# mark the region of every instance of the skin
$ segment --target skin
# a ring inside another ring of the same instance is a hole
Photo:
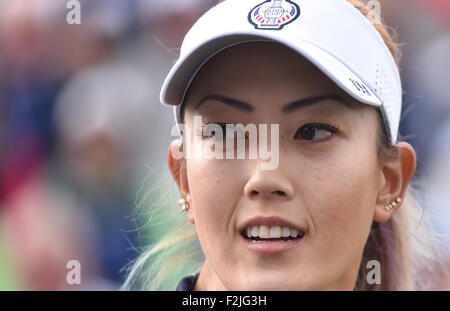
[[[203,66],[191,85],[186,101],[185,122],[192,130],[194,115],[201,115],[204,121],[230,123],[279,124],[279,166],[274,170],[261,170],[262,159],[229,160],[185,159],[175,160],[182,141],[174,140],[170,145],[168,158],[169,166],[183,198],[187,199],[191,207],[188,213],[189,220],[194,224],[206,259],[194,290],[353,290],[357,277],[363,251],[373,221],[386,222],[396,210],[386,211],[385,206],[403,194],[416,169],[416,157],[413,149],[408,143],[400,142],[401,155],[397,160],[381,161],[377,156],[378,119],[374,107],[360,103],[350,97],[315,67],[290,49],[271,42],[251,42],[228,48],[215,56]],[[274,215],[287,219],[305,229],[305,237],[294,248],[275,254],[260,254],[246,248],[239,227],[251,217]],[[330,94],[339,95],[347,104],[331,99],[296,109],[288,113],[280,110],[285,104],[301,99]],[[335,134],[318,129],[310,141],[297,134],[301,127],[312,122],[334,125],[339,128]],[[200,100],[212,94],[233,98],[251,105],[254,111],[245,111],[217,100],[207,100],[196,108]],[[186,143],[205,143],[209,137],[199,141]]]

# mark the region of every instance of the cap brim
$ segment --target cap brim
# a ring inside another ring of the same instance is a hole
[[[352,97],[361,102],[370,105],[378,107],[382,105],[381,101],[365,82],[356,73],[351,70],[341,61],[323,49],[309,42],[302,40],[271,35],[270,33],[255,33],[238,32],[220,36],[209,40],[182,56],[174,65],[167,76],[161,90],[160,99],[164,105],[172,106],[181,104],[187,90],[192,81],[197,73],[206,62],[221,51],[231,46],[247,42],[260,41],[266,41],[277,42],[286,46],[294,50],[307,59],[312,63],[341,88]]]

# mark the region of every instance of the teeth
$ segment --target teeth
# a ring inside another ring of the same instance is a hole
[[[248,238],[257,237],[264,239],[268,239],[271,238],[275,239],[280,238],[289,238],[287,237],[297,238],[300,232],[296,229],[285,227],[276,226],[270,227],[263,225],[260,226],[256,225],[255,226],[251,226],[245,229],[246,234]]]
[[[297,237],[298,233],[298,230],[294,229],[290,229],[290,236],[293,237]]]
[[[271,227],[269,233],[269,238],[280,238],[281,236],[281,228],[278,226],[273,226],[275,227]]]
[[[248,227],[246,230],[247,235],[248,237],[252,237],[252,227]]]
[[[265,239],[269,238],[269,228],[266,226],[260,226],[259,229],[259,237],[264,239],[265,237]]]
[[[284,237],[289,237],[290,235],[290,229],[287,227],[283,227],[282,230],[281,236]]]
[[[251,232],[252,235],[250,236],[254,237],[258,237],[259,235],[259,226],[253,226]]]

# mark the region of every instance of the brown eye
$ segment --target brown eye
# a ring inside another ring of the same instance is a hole
[[[302,139],[307,140],[312,140],[314,137],[316,133],[316,128],[313,128],[312,126],[308,126],[301,129],[299,134]]]
[[[199,133],[199,135],[206,139],[222,140],[225,141],[229,139],[234,139],[234,131],[230,128],[228,128],[226,123],[216,122],[218,123],[206,123],[202,128],[202,133]],[[207,131],[209,134],[204,135]]]
[[[325,140],[336,133],[338,129],[332,125],[324,124],[308,124],[301,127],[295,134],[294,139],[297,139],[309,141],[320,141]]]

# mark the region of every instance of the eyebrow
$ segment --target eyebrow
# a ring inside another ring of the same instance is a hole
[[[201,99],[194,109],[195,110],[196,110],[205,102],[210,100],[220,102],[230,106],[232,106],[246,112],[253,112],[255,108],[251,105],[240,100],[220,95],[214,94],[205,97]]]
[[[296,100],[285,105],[281,109],[282,112],[287,113],[291,113],[299,109],[327,100],[333,100],[339,102],[343,104],[351,109],[355,109],[352,105],[342,97],[338,95],[334,94],[325,94],[327,95],[314,96]],[[207,101],[216,101],[236,108],[242,111],[247,112],[252,112],[255,110],[252,105],[243,101],[233,98],[221,95],[215,94],[211,94],[201,99],[194,109],[197,110],[201,105]]]
[[[286,113],[289,113],[301,108],[305,107],[310,106],[317,103],[328,100],[331,100],[339,102],[351,109],[354,109],[350,102],[349,102],[342,97],[338,95],[334,94],[326,94],[328,95],[314,96],[297,100],[287,104],[283,106],[281,110]]]

